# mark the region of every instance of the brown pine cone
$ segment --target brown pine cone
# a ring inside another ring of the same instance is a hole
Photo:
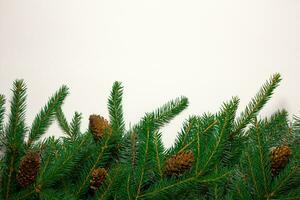
[[[28,153],[22,158],[17,175],[17,182],[23,187],[25,187],[34,182],[35,179],[37,175],[40,165],[41,161],[40,154],[39,152],[32,152]]]
[[[181,152],[169,158],[165,163],[165,173],[168,175],[178,176],[182,174],[186,171],[191,168],[192,164],[194,161],[194,156],[192,151],[187,151],[189,152]]]
[[[93,135],[95,140],[97,140],[101,139],[104,135],[104,134],[108,133],[110,136],[112,133],[112,129],[108,122],[105,118],[98,115],[90,115],[89,120],[89,127]]]
[[[284,145],[276,147],[271,150],[271,171],[273,176],[278,175],[281,170],[285,167],[288,162],[289,158],[292,154],[292,150],[287,145]]]
[[[92,190],[94,192],[101,186],[105,179],[107,175],[107,172],[105,168],[97,168],[93,170],[92,174],[92,178],[90,182],[90,190]]]

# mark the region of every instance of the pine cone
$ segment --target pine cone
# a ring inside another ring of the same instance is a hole
[[[94,192],[101,186],[105,179],[107,175],[107,172],[105,168],[97,168],[93,170],[92,174],[92,178],[90,182],[90,190]]]
[[[37,175],[40,165],[41,161],[39,152],[32,152],[28,153],[22,158],[17,175],[17,177],[16,177],[19,184],[20,185],[23,187],[25,187],[34,182],[35,179]]]
[[[165,166],[165,172],[167,175],[171,175],[178,176],[182,174],[187,170],[190,169],[194,160],[194,156],[192,151],[187,151],[189,152],[181,152],[175,155],[174,155],[166,161]]]
[[[97,140],[101,139],[104,135],[106,133],[108,133],[110,136],[112,132],[112,129],[108,122],[105,118],[98,115],[91,115],[89,118],[89,127],[93,135],[95,140]]]
[[[278,175],[281,170],[285,167],[288,162],[289,158],[292,154],[292,150],[286,145],[282,145],[284,146],[279,146],[272,149],[271,152],[271,171],[273,176]]]

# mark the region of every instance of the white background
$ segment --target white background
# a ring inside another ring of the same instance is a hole
[[[299,76],[300,68],[300,0],[254,0],[248,1],[234,0],[187,0],[183,1],[169,0],[122,0],[118,1],[90,0],[0,0],[0,92],[10,98],[12,81],[17,78],[24,78],[28,86],[27,121],[29,125],[36,114],[45,103],[50,95],[64,83],[70,87],[71,94],[67,99],[63,108],[70,120],[75,110],[84,113],[83,129],[87,128],[89,114],[95,113],[108,117],[106,104],[113,81],[118,80],[124,83],[124,109],[127,125],[137,122],[144,112],[150,111],[167,101],[181,95],[189,96],[190,104],[188,109],[163,129],[163,139],[166,145],[170,147],[185,118],[193,114],[200,114],[207,111],[215,112],[224,101],[235,95],[241,98],[241,108],[243,108],[265,80],[273,73],[281,72],[283,80],[274,97],[265,108],[262,114],[267,115],[280,108],[285,108],[293,114],[299,114],[300,106]],[[59,135],[61,132],[55,124],[49,131],[50,135]]]

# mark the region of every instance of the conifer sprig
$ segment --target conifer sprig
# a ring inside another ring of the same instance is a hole
[[[81,127],[82,114],[77,112],[75,112],[71,122],[70,125],[70,133],[72,138],[76,137],[77,136],[81,133],[80,127]]]
[[[168,102],[154,111],[146,114],[140,122],[134,126],[132,131],[134,132],[144,126],[145,126],[146,121],[151,118],[153,121],[153,131],[158,129],[162,127],[166,124],[170,122],[173,118],[183,111],[188,105],[188,100],[186,97],[182,96],[182,97],[177,98],[174,100]]]
[[[211,165],[211,163],[219,163],[216,161],[220,160],[222,155],[224,156],[224,150],[225,144],[229,138],[234,122],[236,112],[238,107],[239,101],[238,97],[233,97],[232,100],[227,103],[225,103],[222,107],[221,111],[217,114],[216,118],[218,122],[217,127],[217,133],[208,140],[208,147],[207,152],[203,152],[207,155],[204,157],[208,158],[203,160],[204,165],[201,166],[201,172],[199,173],[204,173]],[[201,144],[204,145],[206,144]]]
[[[5,141],[6,139],[5,150],[6,151],[5,158],[4,171],[2,177],[2,183],[4,198],[6,200],[8,200],[11,192],[14,190],[16,182],[15,179],[17,167],[17,162],[19,162],[20,158],[23,153],[23,145],[24,145],[23,141],[26,130],[25,123],[26,98],[26,86],[23,80],[16,80],[13,85],[13,90],[12,88],[13,96],[11,102],[9,121],[5,131]]]
[[[135,126],[126,132],[122,106],[123,87],[119,81],[114,83],[108,102],[110,122],[95,114],[90,120],[90,129],[82,134],[80,128],[82,116],[76,111],[70,123],[66,118],[61,108],[62,102],[69,91],[61,89],[50,98],[48,102],[34,120],[29,136],[29,145],[24,147],[24,136],[27,131],[25,124],[25,111],[26,87],[22,80],[17,80],[14,84],[10,116],[2,134],[5,147],[0,162],[1,181],[0,186],[0,199],[27,200],[53,199],[72,200],[85,199],[89,200],[120,199],[138,200],[147,199],[230,199],[235,200],[266,199],[270,200],[281,199],[300,199],[300,152],[299,148],[300,126],[300,119],[296,117],[291,123],[286,110],[280,110],[269,118],[257,119],[257,113],[268,100],[280,80],[280,76],[276,73],[261,89],[237,120],[236,115],[239,99],[235,97],[223,104],[219,112],[215,114],[205,113],[200,116],[193,115],[185,122],[181,131],[172,147],[166,150],[162,142],[160,129],[186,108],[189,101],[184,97],[178,98],[165,104],[154,111],[146,114]],[[67,135],[57,139],[53,137],[41,141],[37,141],[49,126],[55,116],[63,132]],[[38,157],[34,156],[36,164],[31,163],[30,155],[20,165],[20,158],[32,151],[38,152]],[[4,96],[0,96],[0,125],[3,125],[4,107]]]
[[[125,128],[125,124],[123,114],[122,100],[123,92],[123,87],[120,82],[116,82],[118,81],[114,82],[110,96],[108,100],[108,105],[110,120],[110,122],[112,129],[113,134],[116,134],[121,136],[124,134]]]
[[[271,97],[274,91],[278,86],[280,81],[281,81],[281,77],[279,73],[275,73],[275,74],[271,76],[269,80],[265,82],[253,99],[251,100],[244,110],[237,119],[235,123],[235,127],[233,132],[230,137],[232,137],[237,134],[238,134],[257,116],[259,112],[268,101]]]
[[[63,132],[65,134],[69,136],[71,136],[69,124],[63,112],[61,107],[60,107],[56,110],[55,115],[56,113],[56,118],[58,122],[59,126]]]
[[[62,86],[49,100],[48,102],[35,118],[32,125],[31,129],[29,133],[29,138],[27,143],[29,147],[34,141],[35,141],[39,139],[46,131],[54,119],[55,113],[63,103],[64,100],[68,94],[68,89],[66,86]]]

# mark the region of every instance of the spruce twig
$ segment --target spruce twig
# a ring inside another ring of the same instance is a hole
[[[14,85],[12,90],[13,96],[11,101],[11,105],[8,125],[5,131],[6,146],[5,163],[5,172],[2,176],[2,183],[4,198],[5,200],[9,199],[10,194],[15,186],[15,180],[14,180],[16,172],[16,163],[19,161],[23,151],[23,139],[26,131],[25,122],[26,98],[26,86],[23,80],[16,80],[13,85]]]
[[[68,89],[66,86],[62,86],[49,100],[48,102],[35,118],[32,124],[31,130],[30,130],[29,134],[29,138],[27,144],[29,147],[35,141],[41,137],[46,131],[52,122],[54,118],[56,112],[63,103],[64,100],[68,94]]]
[[[56,110],[55,115],[56,113],[56,118],[58,122],[59,126],[62,130],[63,132],[69,136],[71,136],[69,124],[63,112],[61,107],[60,107]]]
[[[238,134],[256,117],[259,112],[268,101],[271,97],[274,91],[278,86],[280,81],[281,81],[281,77],[279,73],[276,73],[272,76],[271,76],[269,80],[265,82],[263,86],[261,87],[259,91],[255,96],[249,103],[244,110],[237,119],[235,125],[234,131],[232,132],[231,137],[233,137],[237,134]]]

